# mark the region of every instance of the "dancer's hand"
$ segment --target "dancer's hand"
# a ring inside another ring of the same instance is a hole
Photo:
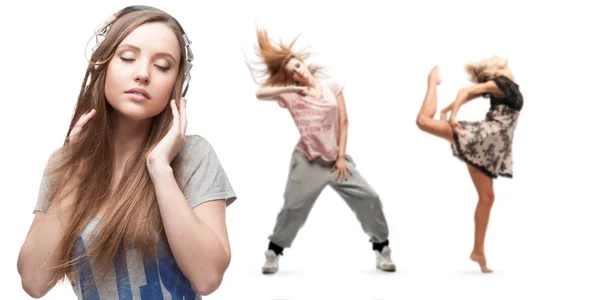
[[[450,127],[451,125],[452,130],[460,136],[464,137],[466,135],[463,131],[461,126],[455,119],[451,118],[449,121]]]
[[[333,166],[330,170],[332,172],[336,170],[337,168],[336,179],[337,180],[341,180],[342,178],[345,182],[348,178],[348,174],[352,176],[352,173],[348,167],[347,162],[344,157],[339,157],[336,161]]]
[[[68,146],[72,145],[72,143],[76,143],[79,139],[81,137],[80,134],[83,129],[83,128],[95,115],[97,110],[93,109],[92,110],[82,115],[76,123],[72,130],[71,131],[68,137]]]
[[[81,133],[83,130],[84,126],[88,124],[91,119],[95,116],[97,110],[93,109],[88,112],[82,115],[76,123],[69,135],[67,139],[67,147],[69,152],[73,150],[73,144],[77,143],[81,137]],[[87,160],[85,159],[80,161],[75,173],[77,178],[79,178],[84,175],[87,170]]]
[[[173,120],[172,127],[153,150],[148,154],[147,161],[147,165],[150,166],[154,164],[164,164],[169,165],[183,147],[186,141],[187,114],[186,107],[187,100],[183,98],[180,100],[179,111],[177,107],[174,99],[170,103],[173,116]]]
[[[299,86],[295,87],[295,92],[302,96],[304,96],[308,95],[308,88],[303,86]]]
[[[447,115],[448,113],[451,109],[451,107],[449,106],[445,108],[440,111],[440,120],[444,121],[448,121],[448,117]]]

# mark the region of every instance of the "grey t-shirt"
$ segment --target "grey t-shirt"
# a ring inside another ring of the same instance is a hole
[[[159,240],[158,245],[158,256],[144,263],[142,255],[138,250],[127,249],[124,269],[120,260],[115,261],[115,266],[109,272],[103,281],[94,280],[94,266],[92,260],[91,267],[84,267],[77,278],[70,282],[78,299],[85,299],[98,300],[102,299],[121,300],[179,299],[184,300],[202,298],[193,290],[189,281],[179,268],[166,243]],[[191,208],[195,207],[207,201],[225,199],[227,207],[237,199],[235,194],[214,150],[207,140],[200,136],[194,135],[188,135],[184,147],[179,154],[182,160],[183,171],[178,181]],[[46,212],[48,208],[49,194],[53,187],[48,177],[44,176],[41,183],[38,199],[34,211]],[[101,218],[97,215],[87,226],[76,242],[75,256],[85,255],[89,236]]]

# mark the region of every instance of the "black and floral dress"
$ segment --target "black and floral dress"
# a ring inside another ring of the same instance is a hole
[[[512,145],[514,133],[523,103],[523,97],[517,84],[505,76],[499,76],[492,79],[504,94],[504,98],[497,98],[488,93],[482,96],[490,98],[491,106],[483,121],[458,121],[466,135],[462,137],[454,133],[454,143],[451,144],[453,155],[463,161],[475,167],[487,175],[494,179],[500,176],[512,178],[513,174],[513,164]]]

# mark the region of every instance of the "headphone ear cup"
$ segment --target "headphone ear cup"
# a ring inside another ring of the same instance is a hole
[[[185,84],[184,87],[182,94],[182,98],[183,96],[184,98],[187,93],[187,89],[188,91],[189,84]]]
[[[183,97],[185,96],[188,90],[189,86],[189,78],[187,75],[184,81],[182,96]]]
[[[189,83],[191,79],[191,75],[190,72],[193,66],[193,65],[190,61],[186,62],[186,68],[184,80],[183,85],[183,91],[182,96],[185,96],[189,87]]]

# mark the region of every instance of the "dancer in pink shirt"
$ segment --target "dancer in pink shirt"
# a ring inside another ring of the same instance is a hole
[[[346,143],[348,131],[348,121],[341,84],[332,79],[319,76],[320,68],[306,63],[309,54],[291,51],[295,41],[287,45],[280,43],[276,45],[271,42],[266,31],[260,28],[257,32],[259,54],[266,78],[255,95],[260,100],[273,100],[289,111],[300,133],[300,138],[293,152],[284,197],[284,203],[277,217],[273,233],[269,237],[270,242],[265,254],[266,261],[262,269],[263,274],[271,274],[277,272],[280,258],[284,249],[290,247],[298,232],[305,222],[315,201],[326,186],[330,186],[345,200],[357,217],[364,231],[370,238],[376,257],[376,268],[385,271],[395,271],[395,265],[392,261],[388,238],[389,232],[379,196],[357,170],[354,161],[346,152]]]

